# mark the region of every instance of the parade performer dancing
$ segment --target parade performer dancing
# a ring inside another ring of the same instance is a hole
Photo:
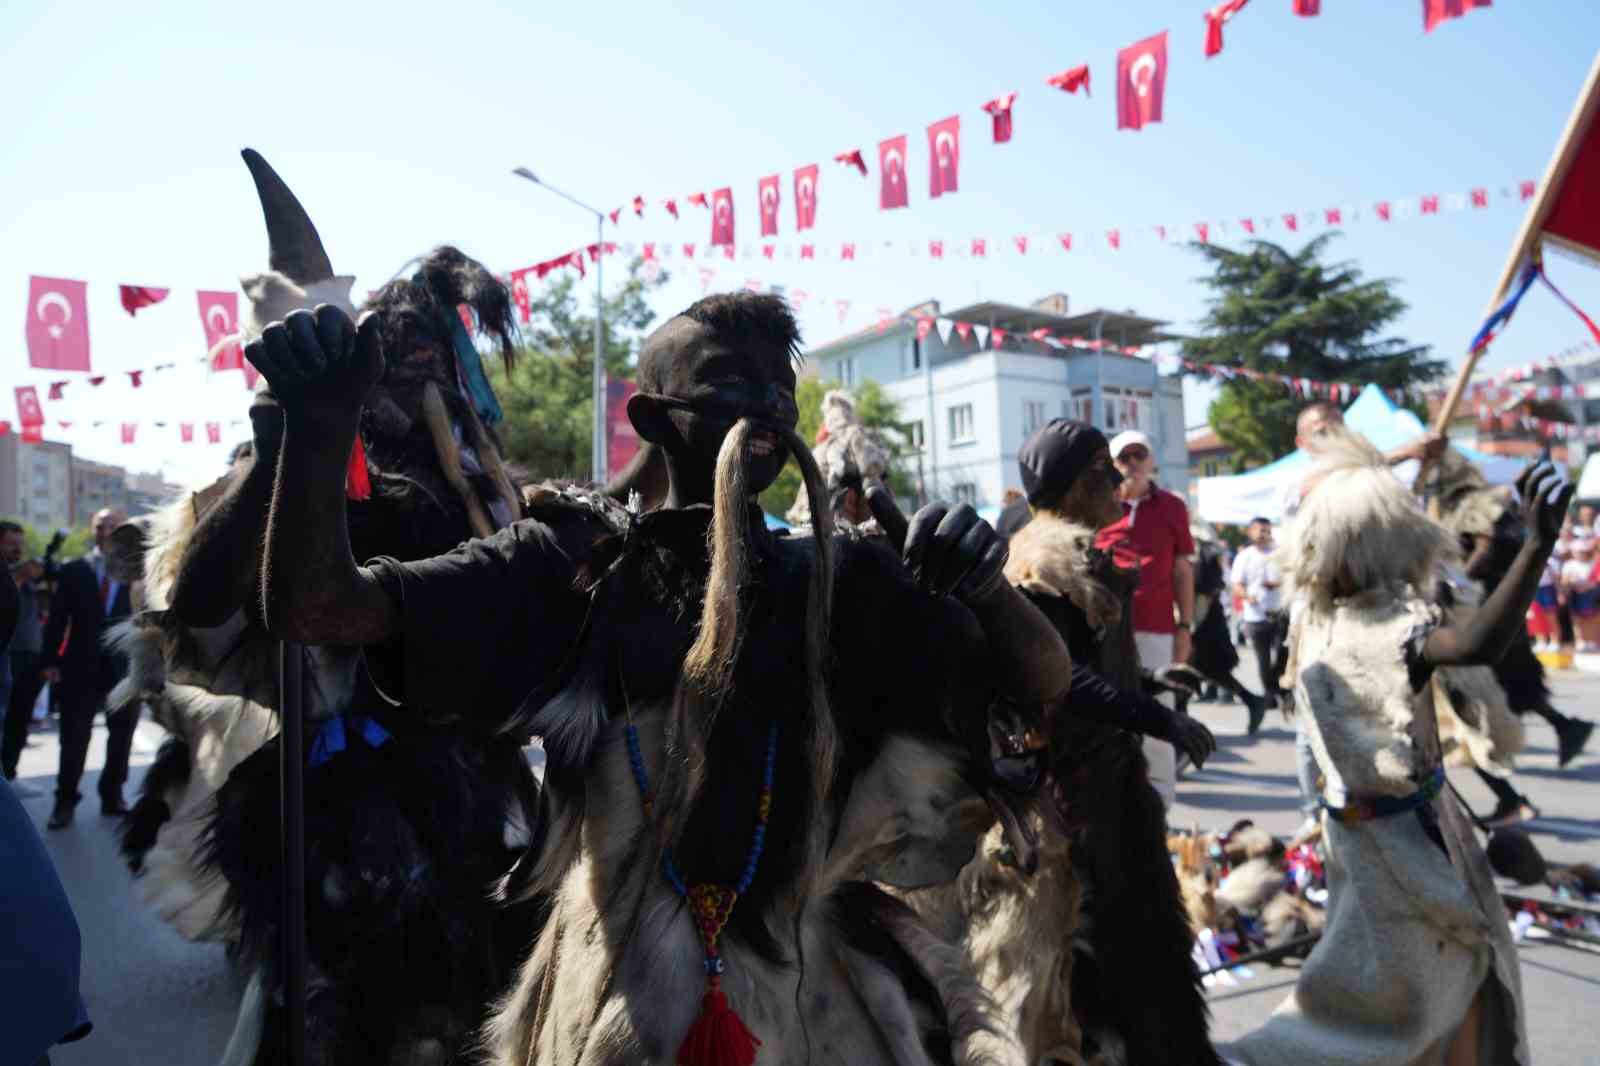
[[[864,426],[857,414],[854,399],[845,391],[833,390],[825,395],[822,404],[823,419],[813,453],[825,486],[830,507],[836,520],[843,519],[859,524],[870,517],[866,494],[869,487],[885,485],[891,454],[881,436]],[[803,486],[785,518],[792,526],[802,527],[810,526],[810,512],[806,493]]]
[[[1167,740],[1201,766],[1215,745],[1204,725],[1146,695],[1128,610],[1137,572],[1118,569],[1110,553],[1094,548],[1097,530],[1123,517],[1116,490],[1121,480],[1103,433],[1085,424],[1056,419],[1027,441],[1018,460],[1034,518],[1012,538],[1006,577],[1051,619],[1072,653],[1072,687],[1066,711],[1053,718],[1051,782],[1037,873],[1020,868],[1003,841],[993,835],[954,887],[914,894],[913,904],[938,921],[941,934],[965,947],[1031,1062],[1210,1064],[1218,1061],[1210,1043],[1205,1002],[1191,960],[1194,937],[1168,853],[1163,806],[1149,778],[1140,736]]]
[[[629,419],[664,452],[670,484],[663,508],[638,515],[593,492],[563,491],[535,501],[536,518],[424,562],[354,564],[341,508],[342,466],[364,402],[386,366],[381,319],[367,315],[358,329],[336,307],[289,315],[246,349],[285,408],[286,434],[269,527],[263,598],[270,628],[292,639],[368,644],[379,684],[421,714],[457,714],[465,724],[544,738],[548,766],[538,843],[505,888],[510,895],[550,893],[550,917],[487,1035],[492,1061],[503,1064],[677,1061],[691,1065],[768,1063],[966,1061],[982,998],[962,958],[938,944],[906,907],[863,881],[914,887],[952,879],[997,814],[1026,865],[1034,844],[1017,812],[1030,758],[1017,737],[1065,698],[1071,664],[1055,631],[1003,579],[1004,546],[969,508],[926,507],[911,523],[903,564],[882,538],[834,535],[816,463],[793,429],[797,327],[781,298],[743,293],[705,298],[657,330],[642,347]],[[768,534],[752,498],[778,475],[788,450],[801,463],[811,497],[812,538]],[[1022,712],[992,713],[1003,694]]]
[[[1440,666],[1494,662],[1518,632],[1574,489],[1546,463],[1533,467],[1518,482],[1529,535],[1494,594],[1463,627],[1441,626],[1438,610],[1422,596],[1432,585],[1435,565],[1455,550],[1450,533],[1427,517],[1371,446],[1344,430],[1323,434],[1298,514],[1287,531],[1282,572],[1301,598],[1287,672],[1323,779],[1330,896],[1327,933],[1307,960],[1293,993],[1262,1028],[1244,1038],[1231,1053],[1253,1063],[1527,1063],[1518,963],[1486,857],[1460,804],[1445,792],[1431,677]]]
[[[514,862],[536,821],[536,786],[517,742],[483,731],[440,730],[381,702],[360,677],[360,649],[330,644],[306,649],[308,743],[306,775],[309,987],[307,1046],[311,1063],[460,1062],[492,1001],[509,984],[523,944],[536,928],[536,907],[493,907],[489,891]],[[185,936],[239,943],[253,974],[225,1062],[276,1061],[281,1041],[276,1002],[280,887],[276,640],[261,627],[258,585],[264,526],[283,438],[284,415],[271,392],[261,392],[251,410],[255,436],[226,479],[166,510],[150,530],[143,568],[150,607],[130,639],[146,649],[129,687],[149,698],[172,736],[153,763],[123,841],[132,866],[145,870],[146,893]],[[513,325],[509,292],[484,267],[452,248],[440,248],[373,296],[395,364],[362,412],[361,450],[340,467],[346,490],[335,505],[347,516],[353,542],[364,555],[427,556],[520,516],[521,507],[489,427],[498,411],[457,308],[464,305],[509,358]],[[256,329],[299,306],[330,300],[348,308],[349,277],[336,277],[309,216],[263,159],[247,150],[271,244],[270,270],[243,280]]]

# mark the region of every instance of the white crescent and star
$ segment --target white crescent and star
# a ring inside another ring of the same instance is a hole
[[[774,185],[769,184],[763,186],[761,190],[761,198],[764,212],[770,213],[775,209],[778,198],[778,191]]]
[[[885,169],[888,180],[897,185],[900,181],[900,173],[904,165],[902,153],[897,149],[889,149],[885,155]]]
[[[936,152],[942,161],[947,159],[952,155],[954,147],[954,139],[948,131],[940,131],[935,138]]]
[[[799,198],[802,202],[809,203],[813,196],[814,182],[809,176],[801,179],[799,185],[798,194]]]
[[[46,330],[53,339],[60,339],[64,331],[64,327],[72,321],[72,307],[67,298],[60,292],[52,290],[44,293],[38,298],[35,308],[35,314],[39,321],[45,324]],[[60,322],[50,322],[46,316],[46,308],[55,307],[60,309],[62,316]]]
[[[208,308],[205,314],[205,321],[220,337],[232,329],[232,323],[227,308],[219,304],[215,304]]]
[[[1129,69],[1129,78],[1139,96],[1143,97],[1149,94],[1157,66],[1157,60],[1153,54],[1146,52],[1133,61]]]

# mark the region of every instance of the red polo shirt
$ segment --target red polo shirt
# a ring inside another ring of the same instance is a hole
[[[1172,579],[1175,559],[1193,555],[1196,549],[1190,533],[1186,503],[1176,495],[1152,484],[1151,491],[1139,501],[1122,503],[1124,518],[1102,530],[1096,539],[1098,548],[1115,551],[1125,566],[1137,558],[1141,578],[1133,596],[1133,621],[1135,631],[1170,635],[1176,630]]]

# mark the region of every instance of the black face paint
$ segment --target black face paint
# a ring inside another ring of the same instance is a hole
[[[793,391],[776,382],[765,384],[741,381],[694,387],[696,396],[682,397],[657,393],[640,393],[667,407],[690,412],[703,417],[731,424],[745,418],[791,430],[798,422],[798,410]]]

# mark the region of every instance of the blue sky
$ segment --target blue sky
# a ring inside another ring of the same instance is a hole
[[[117,443],[119,419],[240,419],[249,399],[237,374],[206,376],[194,289],[234,287],[238,275],[264,266],[265,238],[239,147],[258,147],[308,204],[339,271],[357,274],[359,295],[431,245],[448,240],[500,270],[524,266],[594,239],[586,214],[508,173],[520,164],[600,208],[732,185],[742,237],[755,237],[755,182],[769,172],[784,176],[783,238],[790,241],[790,171],[821,162],[817,242],[894,243],[858,264],[717,260],[719,288],[757,279],[829,297],[803,319],[812,344],[929,297],[952,309],[976,298],[1018,301],[1066,291],[1074,308],[1132,308],[1188,327],[1204,308],[1200,261],[1190,251],[1132,235],[1138,228],[1317,210],[1489,186],[1492,207],[1406,221],[1350,224],[1334,252],[1395,280],[1411,309],[1396,331],[1455,359],[1476,327],[1522,212],[1497,191],[1541,173],[1600,39],[1600,6],[1561,0],[1503,0],[1423,35],[1419,0],[1325,0],[1320,19],[1293,18],[1289,0],[1256,0],[1227,26],[1225,52],[1203,59],[1205,0],[868,3],[815,0],[804,4],[452,3],[411,15],[402,5],[6,5],[0,12],[1,169],[0,316],[0,417],[11,417],[10,387],[63,376],[28,370],[22,340],[28,274],[87,279],[97,373],[183,358],[186,366],[134,392],[123,378],[45,406],[50,432],[92,457],[196,479],[219,471],[224,453],[144,426],[135,449]],[[1115,51],[1164,28],[1170,32],[1165,122],[1137,133],[1115,130]],[[935,263],[903,253],[907,244],[1029,234],[1037,244],[1060,230],[1097,234],[1112,225],[1131,233],[1123,248]],[[1519,364],[1586,338],[1579,322],[1537,290],[1491,355],[1488,366]],[[902,132],[910,135],[911,208],[877,211],[875,183],[831,163],[832,154]],[[953,113],[963,120],[961,192],[927,200],[925,126]],[[613,239],[705,242],[707,215],[690,207],[676,225],[654,204],[642,223],[626,214]],[[1555,259],[1551,271],[1580,304],[1600,311],[1600,272]],[[173,287],[169,301],[130,320],[115,302],[118,282]],[[1018,89],[1012,143],[990,145],[983,101]],[[1089,62],[1096,92],[1089,100],[1045,87],[1048,74]],[[700,295],[699,270],[681,266],[657,303],[666,314]],[[842,328],[830,302],[839,297],[856,309]]]

